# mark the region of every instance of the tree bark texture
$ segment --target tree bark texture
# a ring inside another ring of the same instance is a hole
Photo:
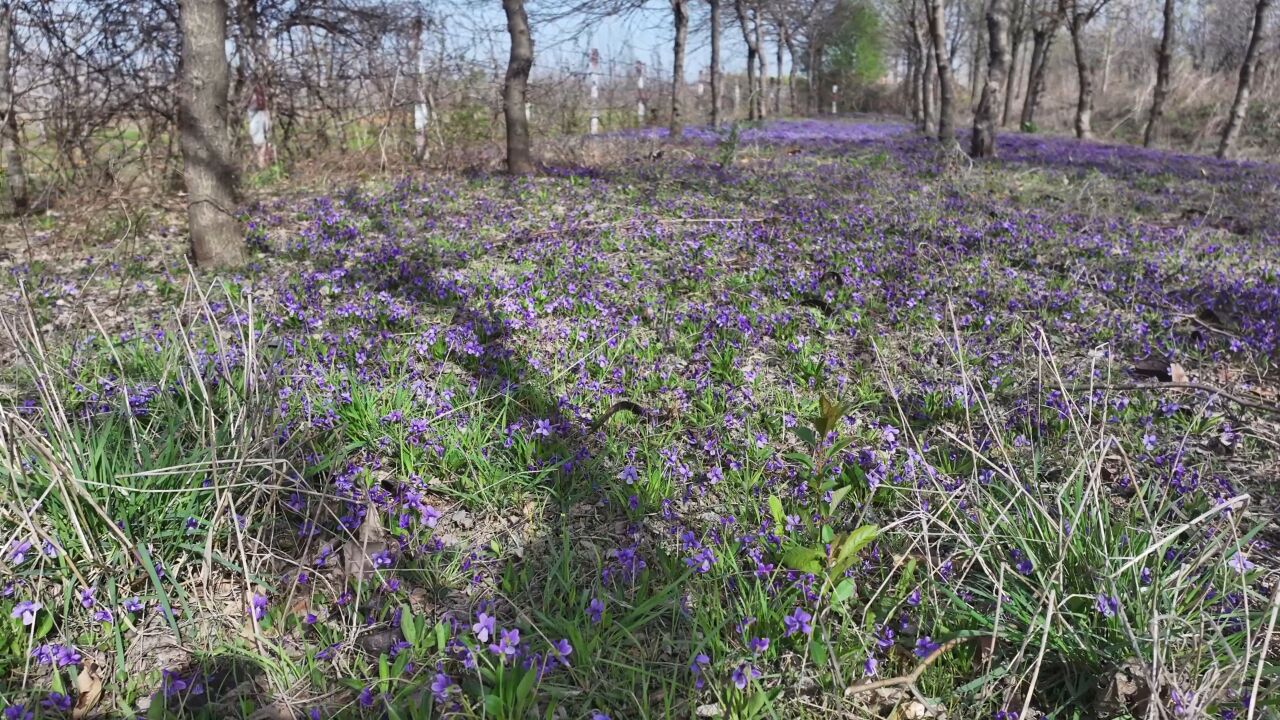
[[[1225,158],[1230,155],[1236,142],[1247,112],[1250,96],[1252,79],[1256,66],[1258,51],[1263,41],[1265,18],[1271,0],[1256,0],[1251,34],[1244,59],[1240,69],[1236,93],[1217,152],[1217,157]]]
[[[510,49],[503,90],[503,106],[506,129],[507,169],[511,175],[526,175],[534,172],[528,117],[526,111],[527,85],[534,58],[534,50],[524,0],[502,0],[510,41]]]
[[[236,265],[244,261],[244,242],[235,216],[236,194],[236,172],[232,162],[227,120],[229,66],[226,56],[227,0],[180,0],[179,13],[182,35],[181,84],[179,103],[179,130],[184,163],[184,177],[187,193],[187,210],[192,252],[200,267],[222,267]]]
[[[711,103],[710,121],[713,128],[720,126],[721,120],[722,82],[720,52],[721,0],[709,0],[710,8],[710,46],[711,58],[710,81]]]
[[[954,142],[955,136],[954,81],[945,36],[945,24],[946,20],[944,0],[926,0],[929,30],[932,40],[937,74],[939,80],[938,139],[943,142]]]
[[[1005,88],[1010,60],[1008,37],[1010,4],[1012,0],[990,0],[986,16],[988,55],[986,81],[983,87],[979,104],[975,114],[972,141],[971,154],[976,157],[989,158],[995,156],[995,140],[998,116],[1004,104],[1001,95]]]
[[[1158,127],[1163,115],[1164,106],[1168,93],[1171,77],[1172,51],[1175,32],[1175,0],[1164,0],[1161,42],[1157,54],[1157,69],[1151,109],[1144,133],[1144,146],[1149,148],[1153,145]]]
[[[681,139],[683,132],[683,110],[682,105],[685,80],[684,76],[685,54],[689,23],[688,0],[671,0],[674,27],[673,68],[671,108],[671,115],[669,125],[669,137],[674,140]]]
[[[0,199],[0,214],[21,214],[29,209],[28,185],[21,154],[20,137],[13,87],[13,2],[5,2],[0,7],[0,110],[4,115],[0,128],[0,144],[2,144],[5,176],[5,193]]]

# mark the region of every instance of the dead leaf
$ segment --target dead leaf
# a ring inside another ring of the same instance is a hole
[[[384,653],[389,653],[394,646],[404,638],[398,629],[383,629],[365,633],[356,639],[355,644],[363,651],[371,656],[376,657]]]
[[[88,717],[90,712],[97,706],[103,696],[103,684],[101,678],[94,672],[95,664],[91,658],[85,657],[76,677],[77,698],[76,703],[72,711],[72,718],[77,720]]]
[[[1110,717],[1126,714],[1136,717],[1145,717],[1151,697],[1150,691],[1142,663],[1136,659],[1131,658],[1120,665],[1109,677],[1104,688],[1095,701],[1099,716]]]
[[[901,687],[880,687],[873,691],[874,704],[880,708],[889,707],[896,707],[902,703],[907,697],[907,692]]]
[[[1217,369],[1217,380],[1220,385],[1225,387],[1231,385],[1233,381],[1232,371],[1227,366],[1219,366]]]
[[[974,643],[978,651],[974,659],[975,664],[984,664],[990,662],[996,646],[996,640],[994,636],[989,635],[975,638]]]
[[[465,510],[460,509],[453,512],[450,516],[450,520],[460,528],[466,530],[472,529],[475,525],[475,521],[472,515]]]
[[[249,720],[293,720],[296,716],[295,712],[287,705],[280,701],[276,701],[268,705],[257,710],[249,716]]]
[[[1172,382],[1182,384],[1190,383],[1190,379],[1188,375],[1181,365],[1177,363],[1172,363],[1169,368],[1169,374]]]
[[[387,545],[383,540],[383,531],[375,510],[370,509],[366,515],[356,538],[347,540],[342,546],[343,562],[343,571],[347,578],[362,581],[370,578],[376,573],[377,565],[374,558],[387,550]]]
[[[295,598],[288,611],[288,615],[297,616],[305,615],[311,608],[311,596],[301,595]]]

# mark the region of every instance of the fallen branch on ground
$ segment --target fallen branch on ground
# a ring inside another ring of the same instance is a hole
[[[986,638],[990,639],[990,635],[978,635],[980,636],[954,638],[941,645],[925,657],[921,661],[911,672],[904,675],[873,681],[862,681],[849,686],[845,692],[846,697],[883,688],[901,686],[914,686],[918,679],[929,666],[954,647],[967,641]]]
[[[1195,382],[1166,382],[1155,385],[1147,384],[1108,384],[1075,386],[1065,389],[1069,392],[1083,392],[1097,390],[1122,391],[1155,391],[1176,389],[1197,390],[1220,396],[1243,407],[1246,407],[1273,414],[1280,415],[1280,407],[1261,402],[1245,399],[1217,387]]]

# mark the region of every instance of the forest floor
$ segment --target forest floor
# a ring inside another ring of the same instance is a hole
[[[559,168],[526,180],[479,174],[372,182],[331,194],[265,195],[245,211],[253,265],[237,274],[190,273],[175,216],[69,243],[53,222],[7,241],[0,346],[0,703],[6,718],[73,717],[720,718],[1275,717],[1279,643],[1273,641],[1280,599],[1276,482],[1280,461],[1280,168],[1025,135],[1001,136],[1001,160],[974,163],[894,124],[788,120],[735,132],[694,131],[674,148],[652,134],[604,138],[616,160],[597,168]]]

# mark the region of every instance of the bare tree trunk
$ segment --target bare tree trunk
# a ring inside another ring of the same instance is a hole
[[[711,111],[710,120],[713,128],[719,127],[721,120],[722,81],[720,51],[721,5],[721,0],[709,0],[710,6],[711,60],[710,78],[711,92]]]
[[[524,0],[502,0],[510,41],[510,49],[503,91],[503,106],[506,129],[507,169],[511,175],[526,175],[534,172],[528,117],[526,110],[527,84],[534,57],[534,50]]]
[[[1047,66],[1054,37],[1063,18],[1061,4],[1057,9],[1043,24],[1037,23],[1033,29],[1033,41],[1028,76],[1027,91],[1020,118],[1020,124],[1023,131],[1031,131],[1035,126],[1035,115],[1044,93]]]
[[[428,145],[428,124],[431,118],[424,87],[422,52],[422,35],[424,31],[424,21],[419,13],[411,24],[412,37],[410,43],[412,69],[410,74],[411,106],[412,110],[411,115],[414,141],[413,162],[419,163],[426,157]]]
[[[909,45],[906,49],[906,69],[904,81],[903,94],[906,108],[914,127],[919,124],[919,109],[916,103],[917,61],[914,48]]]
[[[757,57],[759,68],[758,76],[759,90],[757,94],[757,119],[765,119],[769,113],[769,81],[768,62],[764,39],[764,33],[763,29],[764,23],[758,4],[753,12],[753,21],[755,37],[758,50]]]
[[[776,23],[778,37],[775,47],[775,77],[773,97],[773,111],[775,115],[782,115],[783,71],[786,29],[784,23],[778,19]]]
[[[922,32],[918,19],[918,0],[913,0],[907,14],[907,24],[910,37],[910,48],[915,60],[912,76],[911,102],[913,119],[918,130],[927,134],[931,104],[927,87],[931,71],[931,55],[929,42]]]
[[[983,65],[982,58],[986,49],[985,45],[986,39],[980,29],[980,21],[974,25],[979,25],[972,34],[973,38],[971,53],[971,61],[968,68],[969,75],[968,85],[971,103],[973,98],[979,97],[981,90],[979,83],[983,76],[980,71]]]
[[[937,112],[935,87],[936,69],[936,56],[933,50],[932,36],[928,36],[924,45],[925,63],[923,72],[921,89],[923,114],[921,130],[927,135],[935,133],[937,126]]]
[[[986,17],[988,36],[988,64],[986,80],[974,121],[971,155],[988,159],[995,156],[995,139],[997,123],[997,114],[1003,106],[1001,95],[1005,87],[1010,59],[1008,39],[1010,0],[990,0]]]
[[[945,39],[945,13],[944,0],[927,0],[927,11],[929,30],[932,40],[936,66],[940,88],[938,131],[939,140],[946,143],[955,142],[954,82]]]
[[[1115,28],[1114,23],[1107,23],[1107,33],[1104,48],[1101,86],[1099,92],[1105,97],[1109,87],[1114,40]]]
[[[1015,0],[1014,10],[1010,25],[1010,33],[1011,45],[1009,73],[1004,95],[1004,104],[1001,117],[1001,126],[1008,126],[1013,100],[1018,83],[1018,75],[1019,59],[1026,27],[1027,0]]]
[[[924,106],[924,79],[925,61],[922,53],[918,47],[914,52],[915,58],[911,81],[911,95],[910,99],[913,123],[918,129],[923,129],[925,121]]]
[[[192,251],[197,264],[202,267],[230,266],[244,262],[244,251],[240,229],[234,215],[236,200],[236,172],[231,160],[226,111],[229,85],[229,67],[226,56],[227,0],[180,0],[179,11],[182,35],[181,85],[179,121],[188,205],[187,209]]]
[[[0,125],[0,142],[3,146],[6,192],[0,199],[0,214],[20,214],[26,212],[29,207],[27,180],[22,160],[16,107],[12,84],[13,72],[12,62],[13,38],[13,4],[6,1],[0,8],[0,112],[4,113],[3,121]]]
[[[957,60],[961,49],[963,37],[963,26],[965,22],[965,12],[955,12],[951,14],[952,22],[954,26],[948,35],[946,24],[943,24],[944,34],[948,39],[948,56],[949,64],[952,69],[952,75],[954,80],[955,73],[954,69],[958,64]],[[944,18],[946,14],[944,6]]]
[[[815,80],[818,72],[817,65],[817,52],[812,41],[808,45],[808,55],[809,61],[806,79],[807,95],[806,104],[810,114],[818,114],[819,110],[818,88]]]
[[[1231,110],[1216,153],[1218,158],[1225,158],[1229,156],[1236,141],[1247,113],[1252,79],[1257,61],[1258,50],[1262,42],[1266,13],[1271,0],[1256,0],[1251,34],[1243,62],[1240,69],[1237,89]]]
[[[789,105],[793,115],[800,115],[798,91],[798,69],[796,48],[794,38],[788,29],[786,37],[786,41],[788,56],[790,63],[788,78]]]
[[[1069,27],[1077,73],[1078,89],[1077,105],[1074,123],[1076,137],[1083,140],[1092,139],[1091,117],[1093,106],[1093,68],[1090,63],[1085,45],[1084,30],[1089,18],[1087,14],[1072,7]],[[1063,0],[1074,5],[1077,0]]]
[[[1157,56],[1157,70],[1150,115],[1144,133],[1144,147],[1150,147],[1154,144],[1157,128],[1162,117],[1170,82],[1172,54],[1175,30],[1175,0],[1164,0],[1162,34]]]
[[[748,120],[757,120],[755,99],[756,87],[756,60],[759,50],[755,35],[752,31],[745,0],[734,0],[735,13],[739,22],[747,48],[748,110]]]
[[[669,137],[674,140],[680,139],[683,133],[682,102],[683,89],[685,84],[684,68],[689,19],[687,0],[671,0],[675,33],[674,37],[671,112],[669,127]]]
[[[1035,114],[1044,91],[1045,75],[1048,54],[1051,47],[1053,36],[1044,29],[1038,27],[1033,30],[1031,53],[1028,64],[1027,87],[1020,116],[1020,127],[1025,132],[1029,132],[1034,128]]]

